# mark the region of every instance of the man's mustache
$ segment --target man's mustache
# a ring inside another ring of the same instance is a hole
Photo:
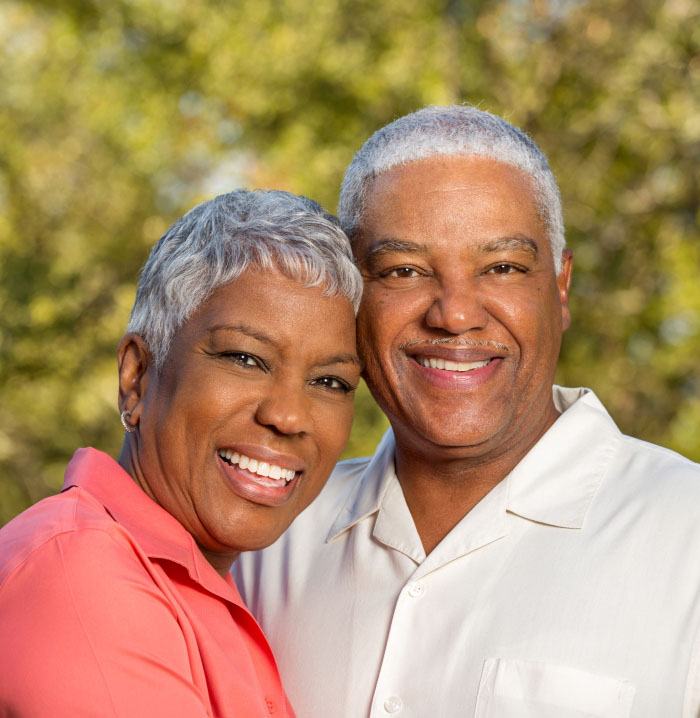
[[[510,349],[506,345],[490,340],[479,340],[452,338],[437,338],[433,339],[419,339],[409,340],[399,345],[400,350],[404,350],[416,346],[452,346],[458,348],[486,348],[495,350],[500,353],[511,354]]]

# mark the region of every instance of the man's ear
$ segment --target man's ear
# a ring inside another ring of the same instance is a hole
[[[571,318],[569,306],[569,293],[571,284],[573,267],[573,252],[569,249],[565,249],[562,254],[562,268],[557,277],[557,284],[562,310],[562,328],[564,331],[568,329],[571,323]]]
[[[151,375],[154,367],[152,356],[144,339],[140,335],[133,333],[127,333],[121,340],[118,346],[117,351],[119,382],[119,411],[127,411],[130,415],[130,423],[134,426],[138,424],[140,415],[143,409],[143,402]]]

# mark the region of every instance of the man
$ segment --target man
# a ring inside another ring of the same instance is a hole
[[[622,435],[591,390],[552,388],[561,339],[570,322],[568,300],[573,256],[565,248],[559,193],[545,157],[527,136],[501,119],[470,107],[422,109],[379,130],[354,157],[343,183],[339,210],[366,282],[357,331],[368,385],[392,424],[372,459],[340,463],[319,499],[271,549],[241,559],[236,573],[246,599],[271,641],[293,704],[301,718],[379,716],[508,718],[526,716],[542,718],[699,716],[700,704],[700,467],[673,453]]]

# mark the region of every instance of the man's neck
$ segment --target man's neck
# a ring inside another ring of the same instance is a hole
[[[471,456],[453,456],[450,451],[426,451],[416,450],[409,437],[402,437],[400,432],[396,432],[396,473],[426,554],[430,553],[455,526],[498,484],[504,479],[529,451],[558,417],[558,413],[552,405],[552,410],[543,420],[539,430],[532,436],[520,442],[516,440],[503,442],[507,448],[502,451],[495,450]]]

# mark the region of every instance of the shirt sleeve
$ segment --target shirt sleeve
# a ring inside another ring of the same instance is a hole
[[[83,529],[57,535],[34,551],[0,588],[0,714],[36,718],[111,716],[134,718],[163,715],[172,718],[197,718],[209,715],[206,700],[195,686],[183,632],[168,601],[154,581],[143,562],[123,536],[100,529]]]

